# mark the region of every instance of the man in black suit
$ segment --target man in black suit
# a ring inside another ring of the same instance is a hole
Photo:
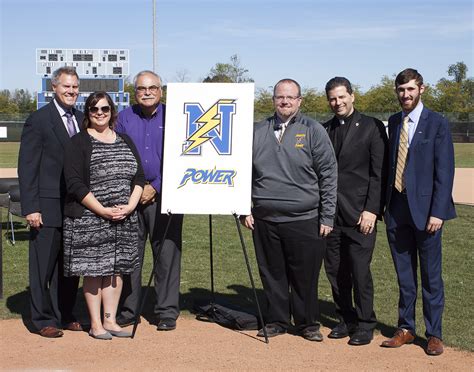
[[[83,119],[83,114],[74,108],[79,92],[79,78],[73,67],[61,67],[52,74],[52,85],[55,96],[53,101],[30,115],[25,123],[22,134],[19,154],[18,169],[22,211],[30,228],[29,259],[29,279],[31,306],[31,317],[33,325],[43,337],[59,337],[63,335],[62,328],[74,331],[81,331],[82,327],[73,317],[72,313],[77,292],[79,278],[64,278],[62,267],[62,241],[63,203],[66,192],[63,174],[63,153],[65,148],[71,144],[70,137],[78,132]]]
[[[324,124],[333,144],[338,164],[337,212],[333,231],[328,235],[325,262],[325,269],[332,288],[333,296],[340,322],[329,334],[328,338],[343,338],[350,336],[349,345],[362,345],[369,344],[373,338],[373,330],[376,325],[376,318],[373,306],[374,291],[370,267],[376,236],[376,220],[381,218],[384,206],[384,191],[383,182],[386,170],[386,148],[387,138],[383,123],[377,119],[360,114],[353,105],[355,99],[350,81],[343,77],[336,77],[328,81],[325,89],[330,108],[336,114],[331,120]]]

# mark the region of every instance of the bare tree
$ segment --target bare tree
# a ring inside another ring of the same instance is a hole
[[[174,80],[177,82],[188,82],[191,80],[189,76],[189,71],[186,69],[179,69],[181,70],[177,70],[175,75]]]

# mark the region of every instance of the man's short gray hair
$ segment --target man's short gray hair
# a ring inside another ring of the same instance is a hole
[[[59,83],[59,79],[62,74],[64,74],[74,76],[77,78],[79,84],[80,81],[79,77],[74,67],[70,66],[64,66],[59,68],[54,71],[51,77],[51,81],[52,85],[57,86]]]
[[[136,88],[136,83],[139,77],[143,75],[149,75],[147,74],[154,76],[160,81],[160,86],[162,81],[160,76],[154,72],[150,70],[145,70],[141,71],[134,77],[133,82],[134,87]]]

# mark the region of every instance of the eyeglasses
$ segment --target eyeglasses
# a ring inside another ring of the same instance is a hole
[[[161,87],[161,86],[152,85],[152,86],[147,87],[141,86],[137,86],[135,89],[137,93],[143,94],[147,92],[148,91],[153,94],[156,94]]]
[[[98,106],[93,106],[89,107],[89,112],[93,114],[95,114],[99,112],[99,109],[102,113],[106,114],[110,112],[111,110],[110,106],[106,105],[108,106],[96,107]]]
[[[274,100],[277,101],[281,101],[285,100],[285,99],[289,101],[293,101],[300,98],[300,96],[274,96]]]

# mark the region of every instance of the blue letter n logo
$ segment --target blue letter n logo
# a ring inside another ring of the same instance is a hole
[[[187,116],[187,128],[186,139],[183,145],[183,150],[182,155],[201,155],[201,145],[209,141],[219,155],[230,155],[232,150],[232,134],[233,116],[236,111],[235,99],[220,99],[205,112],[199,103],[184,103],[184,112]]]

